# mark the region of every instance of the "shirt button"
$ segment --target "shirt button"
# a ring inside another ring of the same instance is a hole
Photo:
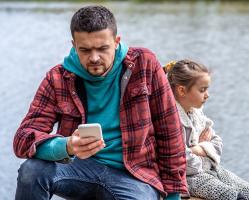
[[[76,95],[76,92],[74,91],[71,92],[73,93],[71,94]]]

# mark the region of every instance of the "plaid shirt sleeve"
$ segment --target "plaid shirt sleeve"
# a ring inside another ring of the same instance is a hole
[[[56,113],[54,112],[55,106],[55,92],[52,86],[51,81],[50,75],[48,72],[47,75],[42,82],[39,87],[33,100],[31,104],[28,112],[26,116],[23,120],[20,126],[15,135],[13,145],[14,151],[16,155],[21,158],[28,158],[32,157],[35,153],[36,149],[36,145],[49,138],[55,137],[59,135],[53,134],[55,135],[49,135],[50,131],[51,133],[56,120]]]
[[[176,106],[175,99],[167,79],[160,64],[158,62],[152,81],[152,91],[150,103],[151,113],[157,140],[157,145],[158,162],[160,173],[161,178],[164,188],[168,192],[175,192],[177,191],[182,192],[186,192],[186,161],[185,148],[182,131],[182,128]]]

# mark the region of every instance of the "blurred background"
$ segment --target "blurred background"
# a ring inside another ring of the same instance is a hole
[[[249,76],[248,72],[249,54],[249,3],[244,1],[142,1],[115,1],[93,2],[106,6],[114,12],[118,23],[118,32],[121,36],[122,40],[130,46],[141,46],[149,48],[155,52],[162,65],[170,61],[186,58],[191,58],[204,64],[212,69],[212,84],[210,88],[210,98],[205,107],[206,114],[215,121],[215,131],[223,138],[224,147],[222,161],[224,166],[249,182],[249,152],[248,148],[249,140]],[[94,3],[86,2],[50,2],[0,2],[0,106],[0,199],[7,200],[14,199],[17,171],[23,160],[15,157],[12,148],[12,142],[15,132],[28,109],[35,92],[46,72],[55,65],[62,62],[64,57],[68,54],[71,47],[70,22],[73,13],[81,7]]]

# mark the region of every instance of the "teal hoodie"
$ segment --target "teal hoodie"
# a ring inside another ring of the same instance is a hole
[[[88,112],[87,119],[87,123],[99,123],[102,127],[104,142],[105,140],[106,147],[92,157],[100,162],[115,168],[124,168],[123,162],[122,151],[121,133],[120,126],[120,115],[119,111],[120,103],[120,77],[122,69],[122,63],[128,51],[128,47],[121,42],[115,52],[115,57],[112,68],[107,74],[106,76],[94,76],[88,73],[84,67],[81,64],[75,48],[71,49],[69,56],[65,57],[63,67],[67,70],[74,73],[83,79],[86,91]]]

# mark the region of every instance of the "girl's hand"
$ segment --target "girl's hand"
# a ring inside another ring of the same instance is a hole
[[[197,145],[189,148],[193,151],[191,152],[198,156],[207,157],[207,155],[203,148],[201,146]]]
[[[199,143],[202,142],[207,141],[211,141],[212,137],[212,132],[210,128],[207,128],[203,130],[199,137]]]
[[[95,137],[91,137],[83,138],[79,136],[79,132],[77,128],[74,133],[68,138],[67,145],[67,151],[70,156],[74,155],[82,159],[85,159],[90,157],[95,154],[103,148],[105,147],[104,141],[102,140],[96,140],[96,138]]]

